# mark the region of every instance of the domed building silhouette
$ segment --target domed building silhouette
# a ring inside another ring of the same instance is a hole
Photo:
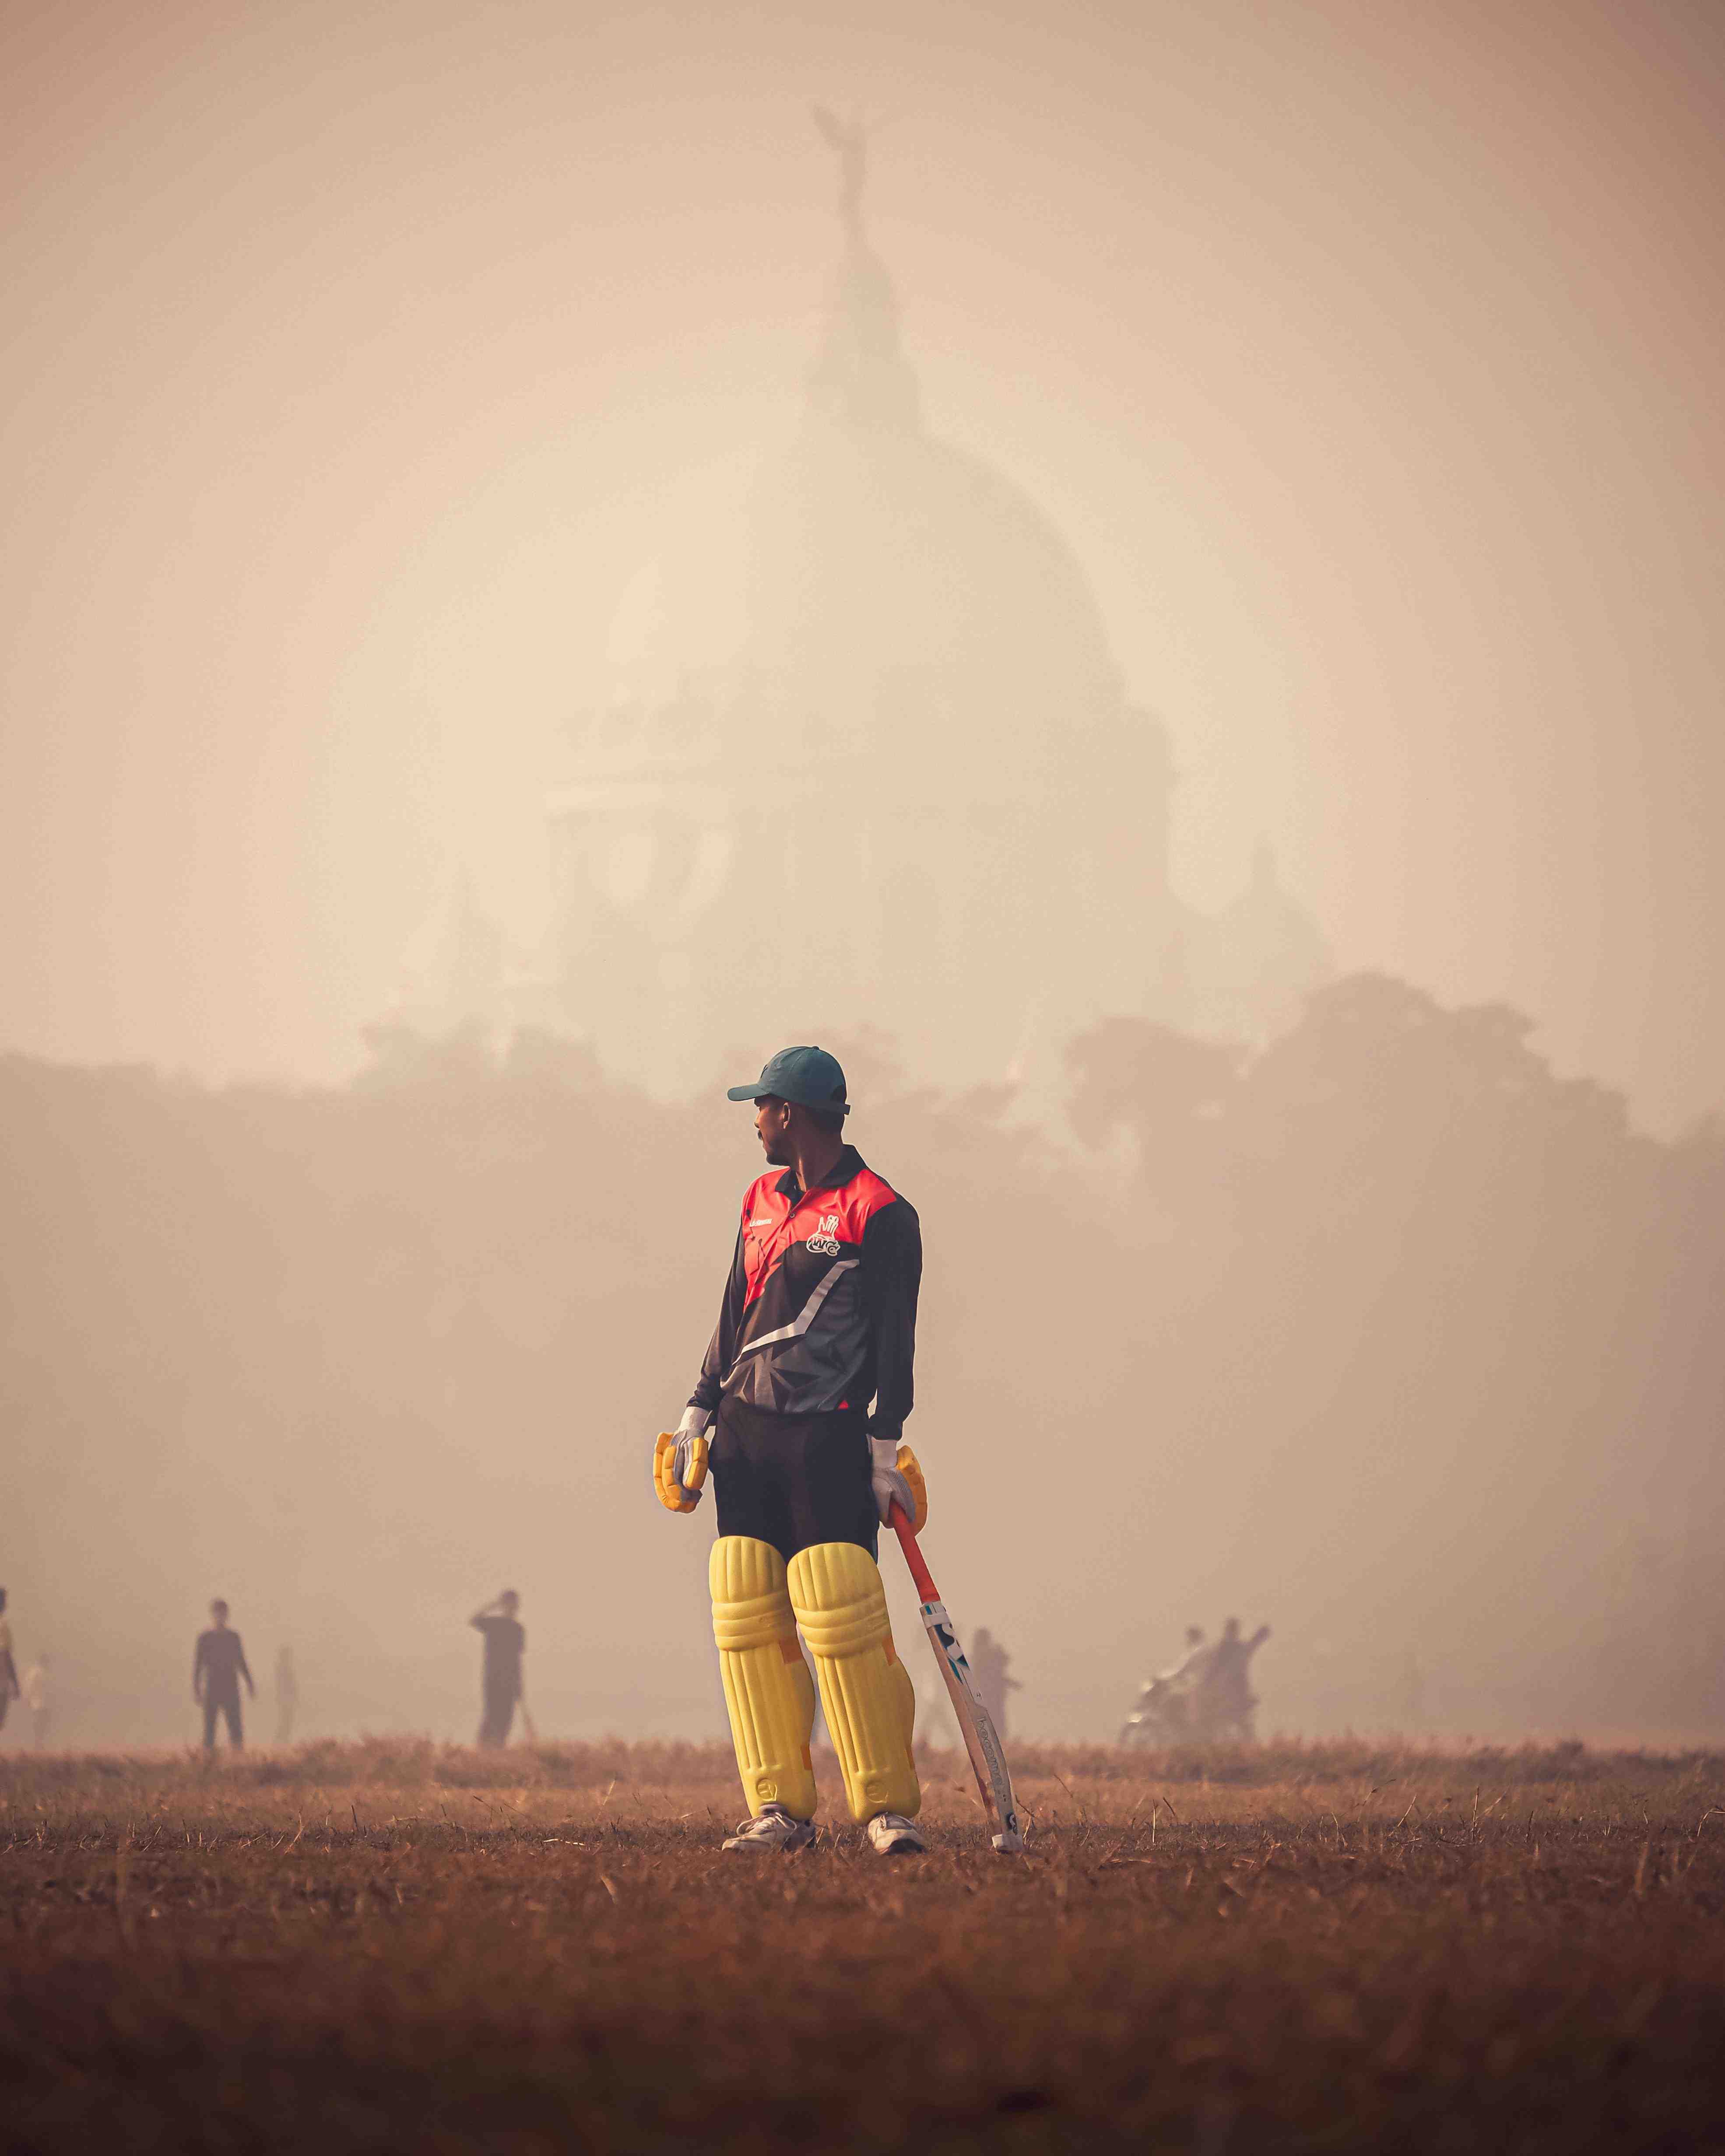
[[[571,725],[568,766],[549,798],[553,917],[530,983],[517,983],[512,1014],[582,1038],[609,1071],[668,1095],[707,1082],[725,1053],[871,1029],[891,1038],[918,1078],[947,1086],[1012,1080],[1052,1099],[1066,1041],[1102,1016],[1139,1013],[1198,1029],[1252,1025],[1239,991],[1259,977],[1288,988],[1284,954],[1233,951],[1243,926],[1286,918],[1264,905],[1204,921],[1176,900],[1167,878],[1171,761],[1160,721],[1128,699],[1089,582],[1052,521],[1002,473],[927,429],[888,274],[862,230],[861,136],[828,126],[845,155],[842,262],[795,435],[757,465],[731,544],[678,566],[656,565],[632,588],[613,692]],[[1316,932],[1301,929],[1297,965],[1322,968]]]

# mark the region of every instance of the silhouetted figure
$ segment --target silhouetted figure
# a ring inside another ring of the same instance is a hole
[[[1254,1742],[1253,1713],[1258,1702],[1249,1685],[1250,1660],[1269,1635],[1269,1626],[1262,1625],[1249,1640],[1241,1639],[1238,1619],[1230,1616],[1225,1622],[1221,1638],[1208,1652],[1208,1660],[1195,1697],[1193,1719],[1196,1731],[1209,1742]]]
[[[20,1689],[18,1674],[13,1658],[10,1624],[5,1614],[7,1602],[6,1590],[0,1587],[0,1727],[3,1726],[11,1702],[18,1696]]]
[[[22,1697],[31,1717],[33,1745],[39,1749],[44,1745],[52,1721],[52,1699],[49,1677],[49,1659],[44,1653],[25,1671],[22,1681]]]
[[[507,1744],[517,1705],[522,1696],[525,1631],[517,1618],[520,1598],[513,1589],[504,1591],[469,1620],[485,1639],[482,1682],[482,1717],[476,1741],[480,1748],[502,1748]]]
[[[219,1597],[210,1604],[212,1626],[199,1635],[193,1659],[193,1697],[203,1706],[204,1720],[203,1749],[214,1751],[218,1714],[226,1719],[230,1747],[236,1751],[243,1748],[242,1720],[239,1686],[243,1676],[248,1692],[255,1698],[255,1688],[239,1636],[228,1625],[229,1604]]]
[[[291,1646],[285,1644],[279,1648],[275,1666],[274,1681],[276,1707],[275,1744],[285,1747],[291,1742],[299,1698],[296,1669]]]
[[[1022,1687],[1007,1674],[1011,1657],[986,1628],[978,1628],[968,1645],[966,1657],[976,1688],[1003,1743],[1007,1738],[1007,1692]]]

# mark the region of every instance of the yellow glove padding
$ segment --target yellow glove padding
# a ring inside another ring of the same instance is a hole
[[[929,1503],[924,1475],[911,1446],[902,1441],[898,1449],[896,1466],[910,1491],[914,1501],[914,1515],[911,1522],[913,1531],[919,1534],[928,1518]]]
[[[654,1455],[654,1484],[660,1502],[672,1512],[687,1513],[694,1511],[707,1476],[709,1446],[705,1435],[694,1436],[690,1445],[687,1486],[677,1481],[674,1471],[675,1455],[679,1440],[677,1433],[662,1432],[657,1436]]]

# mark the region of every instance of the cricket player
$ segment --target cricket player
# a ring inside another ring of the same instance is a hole
[[[693,1511],[710,1466],[718,1512],[708,1576],[724,1692],[749,1817],[723,1845],[729,1851],[794,1851],[811,1843],[816,1794],[809,1753],[816,1694],[797,1638],[799,1626],[811,1651],[852,1815],[883,1856],[921,1851],[919,1784],[912,1751],[915,1691],[894,1650],[877,1558],[878,1534],[895,1499],[915,1524],[924,1516],[920,1471],[899,1434],[912,1406],[914,1325],[921,1269],[920,1230],[915,1210],[844,1141],[847,1083],[837,1060],[817,1047],[796,1046],[774,1055],[756,1081],[729,1090],[732,1101],[751,1101],[768,1170],[745,1193],[730,1276],[698,1381],[677,1432],[660,1435],[654,1468],[660,1499],[672,1511]]]

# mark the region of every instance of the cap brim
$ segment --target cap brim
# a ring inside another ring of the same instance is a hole
[[[763,1096],[760,1081],[756,1080],[727,1090],[727,1098],[734,1101],[752,1101]]]

